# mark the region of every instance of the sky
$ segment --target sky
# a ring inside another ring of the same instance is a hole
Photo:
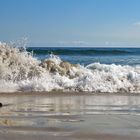
[[[29,46],[55,47],[66,46],[98,47],[140,47],[140,0],[0,0],[0,41],[7,42],[16,40],[20,40],[22,38],[28,38]]]

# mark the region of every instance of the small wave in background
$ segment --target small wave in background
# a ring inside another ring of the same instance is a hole
[[[138,48],[93,48],[83,47],[79,48],[73,47],[35,47],[27,48],[27,51],[32,52],[35,54],[33,55],[39,59],[45,59],[47,56],[48,58],[51,53],[60,57],[64,60],[77,64],[78,63],[82,65],[87,65],[96,62],[107,64],[114,64],[112,63],[119,65],[117,64],[126,65],[135,65],[140,64],[140,49]]]
[[[76,54],[83,55],[115,55],[113,54],[118,55],[123,54],[121,55],[127,54],[131,54],[135,53],[135,54],[138,52],[132,52],[126,49],[124,50],[120,48],[121,49],[109,48],[111,49],[103,48],[47,48],[43,47],[45,48],[41,47],[34,47],[26,49],[30,52],[33,51],[34,51],[34,53],[39,55],[42,54],[47,54],[52,52],[57,55],[78,55]]]
[[[27,49],[13,46],[6,43],[0,43],[0,92],[28,91],[60,91],[93,92],[91,93],[100,92],[127,92],[129,93],[140,92],[140,74],[139,57],[140,49],[118,48],[119,49],[107,48],[59,48],[27,48]]]

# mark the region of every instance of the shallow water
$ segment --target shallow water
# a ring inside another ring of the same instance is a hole
[[[25,134],[27,139],[38,139],[40,138],[35,136],[40,136],[45,139],[45,138],[52,139],[58,138],[63,139],[68,139],[72,137],[76,139],[84,139],[77,136],[82,134],[86,137],[94,133],[101,134],[117,135],[128,136],[135,136],[139,137],[140,122],[139,118],[140,112],[140,96],[112,95],[76,95],[78,96],[64,95],[57,96],[49,95],[22,95],[12,96],[10,95],[6,96],[0,96],[1,103],[2,101],[4,105],[0,110],[0,137],[4,139],[9,139],[12,137],[15,139],[24,139]]]
[[[58,96],[46,95],[38,95],[32,96],[28,95],[24,96],[20,95],[13,97],[9,99],[9,97],[0,97],[1,101],[4,101],[4,107],[0,109],[1,114],[1,118],[3,116],[8,117],[8,116],[12,117],[12,115],[17,116],[24,116],[28,117],[32,116],[33,117],[38,116],[42,117],[52,115],[67,115],[80,115],[89,114],[87,115],[94,114],[123,114],[131,114],[140,115],[140,96],[138,95],[132,96],[134,95],[127,95],[129,96],[123,95],[113,95],[110,94],[106,95],[62,95]],[[11,115],[6,115],[9,113]]]

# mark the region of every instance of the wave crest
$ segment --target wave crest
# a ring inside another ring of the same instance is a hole
[[[13,47],[5,43],[0,43],[0,92],[7,91],[50,91],[54,90],[73,91],[104,92],[140,92],[140,66],[133,67],[131,66],[124,66],[112,64],[113,65],[108,65],[97,63],[93,63],[85,67],[77,64],[77,65],[67,62],[63,61],[57,56],[51,55],[50,58],[41,61],[33,57],[31,53],[27,52],[26,49],[21,49]]]

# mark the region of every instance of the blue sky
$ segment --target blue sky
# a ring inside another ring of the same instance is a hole
[[[115,46],[120,47],[129,46],[140,47],[140,0],[0,0],[0,40],[6,42],[19,39],[23,37],[28,37],[29,45],[32,46],[81,46],[106,47]]]

